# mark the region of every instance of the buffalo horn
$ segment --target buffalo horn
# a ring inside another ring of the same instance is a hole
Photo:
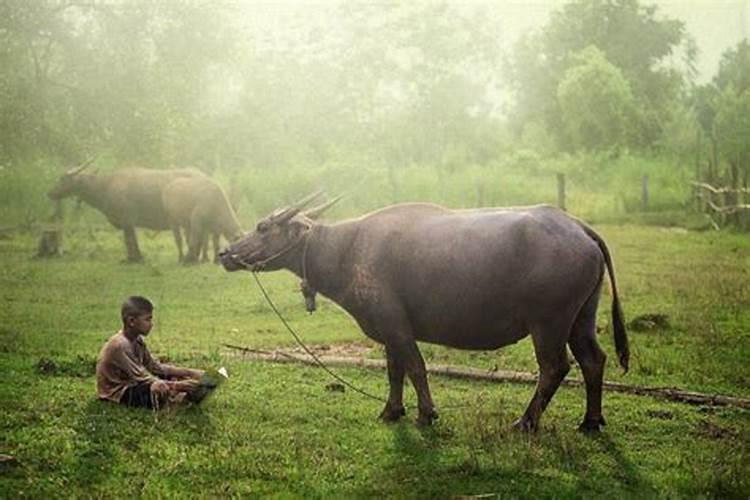
[[[318,190],[307,196],[301,199],[292,205],[292,208],[296,208],[300,210],[323,194],[323,190]]]
[[[343,195],[339,195],[334,198],[316,207],[310,209],[304,212],[304,215],[311,219],[316,219],[331,207],[339,201],[340,201]]]
[[[319,190],[301,199],[290,206],[279,210],[279,211],[271,216],[272,220],[277,223],[282,223],[287,221],[299,213],[304,206],[310,203],[322,194],[324,190]]]
[[[281,210],[277,213],[271,216],[273,222],[278,223],[282,223],[287,221],[296,215],[300,212],[300,208],[296,207],[288,207]]]
[[[67,175],[75,175],[79,173],[89,166],[96,158],[96,156],[92,156],[86,160],[80,165],[71,169],[67,172]]]

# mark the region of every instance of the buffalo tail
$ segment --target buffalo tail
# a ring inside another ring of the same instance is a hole
[[[592,229],[579,221],[586,234],[594,240],[598,245],[603,255],[610,280],[613,300],[612,301],[612,312],[613,330],[615,346],[620,365],[626,373],[629,367],[629,345],[624,323],[623,313],[618,296],[613,264],[609,251],[603,239]]]

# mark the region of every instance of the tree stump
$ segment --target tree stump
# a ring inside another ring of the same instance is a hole
[[[63,233],[62,226],[63,215],[62,210],[62,204],[59,200],[56,204],[55,211],[49,219],[47,224],[42,229],[42,234],[39,241],[36,257],[41,258],[57,257],[62,255],[63,251],[62,246]]]

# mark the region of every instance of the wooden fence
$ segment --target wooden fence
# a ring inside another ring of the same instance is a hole
[[[747,202],[750,194],[750,188],[740,188],[716,187],[704,182],[692,182],[694,194],[698,209],[707,214],[715,228],[731,225],[746,228],[750,225],[750,206]]]

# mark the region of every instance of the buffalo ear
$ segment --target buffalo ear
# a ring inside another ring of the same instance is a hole
[[[295,240],[300,237],[306,232],[310,230],[312,226],[309,222],[301,219],[294,219],[288,224],[289,230],[289,236]]]

